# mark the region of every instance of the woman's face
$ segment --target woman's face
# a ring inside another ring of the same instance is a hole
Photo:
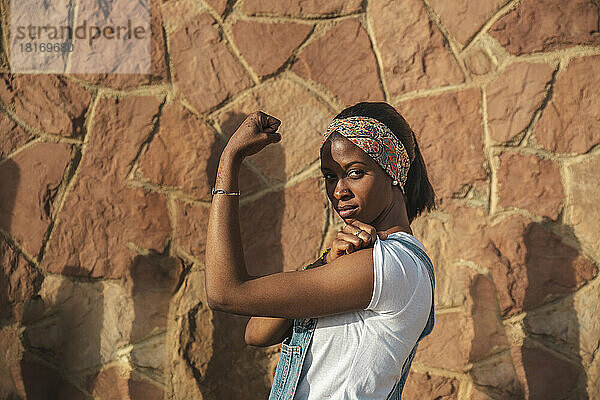
[[[348,224],[355,220],[370,224],[387,208],[391,207],[393,196],[391,179],[379,165],[361,149],[346,138],[340,135],[336,135],[325,142],[321,155],[321,169],[325,182],[327,194],[334,208],[343,220]],[[351,208],[344,212],[343,208]]]

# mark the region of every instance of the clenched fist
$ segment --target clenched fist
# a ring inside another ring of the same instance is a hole
[[[277,131],[282,121],[261,111],[255,111],[247,116],[246,118],[230,138],[226,146],[226,150],[242,157],[250,156],[257,153],[269,144],[279,142],[282,136]]]

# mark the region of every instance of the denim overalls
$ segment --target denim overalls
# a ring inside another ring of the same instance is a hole
[[[292,400],[296,390],[304,359],[317,323],[317,318],[304,318],[302,319],[294,319],[292,335],[286,337],[282,343],[280,357],[275,372],[273,383],[268,400]],[[408,375],[412,361],[416,352],[418,342],[432,332],[434,324],[434,309],[433,298],[435,282],[432,262],[423,250],[408,240],[395,236],[387,239],[398,240],[423,262],[426,266],[428,271],[432,289],[432,304],[428,320],[424,329],[403,365],[399,379],[385,400],[400,400],[404,385]]]

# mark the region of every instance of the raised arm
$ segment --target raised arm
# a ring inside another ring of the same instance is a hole
[[[213,197],[209,218],[206,249],[205,278],[208,303],[211,308],[240,315],[294,318],[317,317],[362,309],[367,306],[371,298],[373,287],[373,255],[371,249],[363,249],[336,259],[322,267],[303,271],[283,272],[257,278],[249,276],[244,261],[239,222],[239,200],[237,196],[217,194]],[[281,137],[275,132],[279,124],[278,120],[263,113],[252,113],[230,139],[221,157],[217,173],[216,188],[237,192],[239,172],[243,157],[256,153],[270,143],[278,141]]]
[[[235,196],[223,194],[215,194],[212,200],[207,231],[207,238],[205,264],[205,283],[207,299],[211,308],[223,297],[231,291],[239,291],[241,284],[251,279],[247,271],[243,253],[239,222],[239,196]],[[278,120],[263,113],[257,112],[249,115],[229,140],[220,158],[215,184],[215,188],[224,190],[228,192],[235,192],[239,191],[238,180],[242,161],[244,157],[258,152],[268,144],[280,140],[279,134],[275,133],[280,123]]]

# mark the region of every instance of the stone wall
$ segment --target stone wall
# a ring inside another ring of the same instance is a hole
[[[282,141],[245,161],[241,175],[241,225],[249,273],[256,275],[292,270],[311,261],[326,247],[343,223],[332,211],[319,180],[318,148],[321,132],[340,109],[363,100],[391,102],[406,118],[416,133],[440,202],[437,210],[414,221],[413,229],[433,258],[437,273],[436,329],[420,346],[405,393],[406,399],[600,399],[599,209],[600,181],[600,43],[597,0],[454,1],[430,0],[239,0],[153,1],[152,75],[16,75],[8,73],[8,50],[0,54],[0,297],[0,398],[111,399],[266,399],[280,349],[245,346],[244,330],[248,317],[211,311],[205,301],[203,264],[210,193],[220,152],[231,134],[247,114],[259,108],[282,120]],[[2,0],[2,43],[7,43],[8,9]]]

